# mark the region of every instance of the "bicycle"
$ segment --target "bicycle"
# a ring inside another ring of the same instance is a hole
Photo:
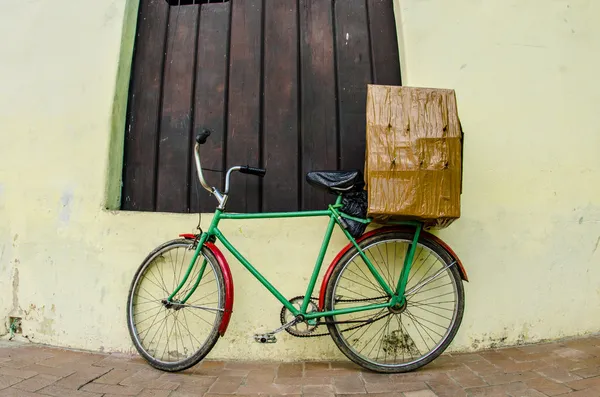
[[[308,182],[337,196],[335,202],[325,210],[311,211],[241,214],[226,212],[231,173],[235,171],[263,177],[267,170],[245,166],[235,166],[227,170],[223,192],[207,184],[202,172],[200,149],[211,133],[207,129],[196,137],[194,156],[200,184],[217,199],[218,204],[208,230],[195,234],[185,234],[156,248],[143,261],[132,281],[127,304],[127,322],[131,338],[137,350],[151,366],[164,371],[181,371],[197,364],[210,352],[220,336],[225,334],[232,314],[234,289],[229,266],[223,254],[215,244],[217,240],[283,305],[280,316],[282,326],[271,332],[255,335],[255,340],[262,343],[276,342],[276,333],[284,331],[298,337],[330,335],[337,346],[351,361],[369,370],[386,373],[411,371],[430,363],[446,349],[457,333],[464,312],[464,291],[462,281],[469,281],[459,258],[443,241],[423,230],[422,223],[415,221],[396,222],[390,226],[377,228],[355,239],[347,230],[350,220],[365,225],[372,223],[371,219],[352,216],[341,211],[344,196],[364,189],[361,171],[310,172],[307,176]],[[218,227],[221,220],[310,217],[330,217],[322,244],[305,294],[288,300],[227,240]],[[335,257],[324,276],[318,298],[312,296],[333,231],[337,224],[350,242]],[[322,324],[328,328],[326,333],[316,332]]]

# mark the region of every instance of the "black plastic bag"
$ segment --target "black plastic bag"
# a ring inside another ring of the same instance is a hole
[[[342,198],[342,203],[343,207],[339,210],[348,215],[358,218],[366,219],[368,204],[367,191],[364,191],[345,193]],[[345,223],[349,226],[345,229],[355,238],[360,237],[364,232],[367,226],[367,224],[344,218]]]

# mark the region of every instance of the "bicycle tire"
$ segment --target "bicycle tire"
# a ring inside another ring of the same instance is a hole
[[[448,276],[455,287],[456,301],[456,310],[450,326],[442,341],[436,345],[433,349],[419,359],[406,363],[392,365],[379,363],[366,359],[350,346],[343,332],[335,322],[335,316],[330,316],[325,319],[330,335],[337,346],[346,357],[363,368],[382,373],[399,373],[413,371],[430,363],[442,354],[453,340],[460,326],[464,311],[464,289],[459,271],[455,265],[451,265],[454,261],[451,255],[438,243],[421,235],[417,247],[425,247],[435,253],[448,267]],[[342,274],[351,261],[358,256],[358,250],[354,247],[340,258],[327,284],[325,298],[325,310],[330,311],[335,309],[334,297],[342,295],[337,293],[337,283]],[[369,247],[387,241],[404,241],[411,244],[414,237],[414,233],[403,231],[390,231],[377,234],[362,241],[359,245],[363,251]],[[400,320],[400,330],[402,330],[402,324]],[[364,305],[364,301],[359,304]]]
[[[197,261],[204,257],[207,261],[207,265],[206,269],[212,269],[217,284],[218,308],[222,311],[217,311],[212,328],[205,341],[196,352],[181,360],[169,362],[159,359],[150,353],[148,348],[143,346],[138,333],[134,317],[133,309],[137,288],[146,271],[151,271],[150,267],[156,258],[172,249],[176,247],[190,247],[194,242],[189,239],[175,239],[167,242],[154,249],[144,260],[137,270],[132,281],[129,291],[127,303],[127,321],[129,333],[132,341],[136,349],[143,358],[153,367],[160,370],[170,372],[176,372],[185,370],[195,365],[199,362],[211,351],[218,339],[219,335],[218,330],[223,314],[225,299],[225,286],[223,276],[219,265],[216,259],[212,253],[208,248],[203,247],[201,253],[198,257]],[[191,275],[188,281],[194,279]],[[181,332],[181,326],[179,326],[179,332]],[[189,340],[193,342],[191,335]],[[190,262],[186,262],[186,267]]]

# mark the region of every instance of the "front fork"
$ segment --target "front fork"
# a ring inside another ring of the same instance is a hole
[[[207,265],[207,259],[203,257],[203,262],[197,279],[184,298],[177,302],[174,302],[173,299],[186,283],[199,256],[204,245],[209,238],[212,232],[218,224],[222,210],[217,210],[209,227],[208,232],[201,233],[200,237],[197,242],[196,248],[187,270],[182,280],[174,291],[169,296],[166,300],[166,303],[172,303],[185,304],[187,301],[196,290],[201,281]]]

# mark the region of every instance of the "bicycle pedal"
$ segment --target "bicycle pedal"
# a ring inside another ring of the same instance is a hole
[[[278,342],[274,334],[266,333],[268,334],[255,334],[254,337],[255,341],[259,343],[274,343]]]

